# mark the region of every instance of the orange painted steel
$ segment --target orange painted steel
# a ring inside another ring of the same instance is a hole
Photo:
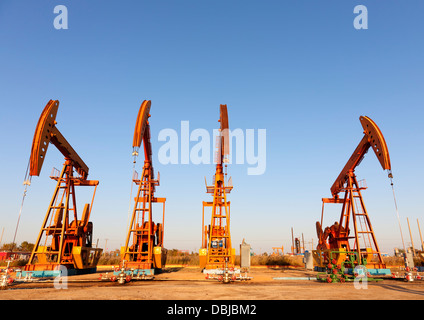
[[[321,221],[316,223],[318,242],[317,251],[324,252],[324,256],[330,251],[339,251],[338,259],[343,260],[346,256],[340,252],[344,251],[349,252],[356,252],[362,261],[357,261],[357,265],[365,262],[375,268],[385,268],[385,264],[382,257],[361,193],[366,187],[358,182],[354,172],[357,166],[359,165],[370,148],[372,148],[384,170],[388,170],[390,179],[392,176],[390,159],[388,149],[383,135],[374,121],[367,117],[360,116],[360,121],[364,130],[364,136],[351,156],[331,188],[332,198],[323,198]],[[342,209],[340,220],[335,222],[332,226],[322,229],[324,210],[324,203],[342,204]],[[339,193],[344,193],[344,198],[339,197]],[[377,258],[377,261],[369,261],[373,258]],[[351,230],[353,230],[353,236],[349,235]],[[350,227],[352,222],[353,228]]]
[[[231,244],[230,223],[230,203],[227,199],[227,194],[230,193],[233,187],[230,183],[227,186],[225,182],[226,174],[224,171],[224,163],[228,162],[229,150],[229,135],[228,114],[226,105],[220,105],[220,135],[218,136],[217,153],[217,162],[213,185],[211,186],[206,185],[206,191],[213,196],[213,202],[203,202],[202,225],[202,247],[199,252],[200,265],[201,269],[218,269],[226,266],[230,268],[234,267],[235,251]],[[205,226],[205,207],[212,207],[211,222],[209,226]]]
[[[69,143],[59,131],[57,127],[56,117],[59,105],[59,100],[50,100],[42,112],[36,128],[31,149],[30,164],[30,176],[39,176],[50,142],[63,154],[65,161],[62,171],[57,170],[49,177],[57,182],[56,187],[49,206],[36,242],[28,263],[24,268],[25,271],[57,270],[64,265],[67,269],[88,270],[95,268],[100,257],[102,249],[92,248],[93,223],[89,221],[96,191],[99,181],[87,179],[89,169]],[[80,219],[78,219],[75,186],[89,186],[94,187],[91,203],[85,205]],[[78,175],[73,175],[75,170]]]
[[[280,256],[284,254],[284,246],[280,247],[272,247],[273,251],[274,252],[270,255],[275,256]]]
[[[125,246],[121,248],[121,267],[140,270],[141,269],[160,269],[165,266],[167,250],[164,247],[164,230],[165,208],[166,198],[159,198],[155,197],[155,188],[160,185],[159,173],[157,179],[155,179],[152,161],[152,149],[150,137],[150,125],[148,120],[150,116],[151,101],[144,100],[139,110],[134,131],[133,144],[133,155],[136,157],[143,141],[145,160],[140,180],[137,175],[133,176],[133,181],[138,187],[137,195],[134,200],[135,202],[126,239]],[[157,223],[153,222],[153,210],[152,203],[162,203],[162,223]]]

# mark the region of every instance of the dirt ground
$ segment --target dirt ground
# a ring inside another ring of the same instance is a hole
[[[353,282],[339,283],[324,283],[316,280],[316,272],[306,270],[302,268],[278,268],[252,267],[249,274],[253,278],[247,281],[224,284],[215,280],[205,279],[199,268],[181,267],[166,267],[163,273],[156,275],[153,280],[143,281],[133,281],[123,284],[99,279],[101,275],[110,277],[112,273],[111,267],[99,267],[97,273],[85,275],[67,277],[67,282],[62,282],[63,289],[56,289],[53,280],[48,282],[18,283],[0,291],[0,300],[177,300],[181,301],[200,300],[424,300],[424,280],[417,280],[410,282],[398,279],[385,278],[378,282],[368,282],[366,289],[356,289]],[[308,277],[312,280],[304,279]]]

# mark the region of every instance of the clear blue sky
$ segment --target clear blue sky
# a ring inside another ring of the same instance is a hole
[[[0,228],[5,228],[3,243],[12,241],[24,188],[22,184],[28,160],[35,127],[42,110],[49,99],[59,99],[58,128],[90,167],[90,178],[100,180],[91,219],[94,224],[94,237],[103,248],[108,238],[108,250],[119,248],[125,240],[132,174],[132,135],[139,106],[144,99],[152,100],[151,119],[154,166],[161,173],[161,184],[156,195],[166,197],[165,247],[196,250],[200,247],[202,201],[212,201],[205,189],[204,176],[210,181],[215,169],[210,165],[160,165],[156,155],[163,142],[158,141],[158,132],[168,127],[179,131],[181,121],[190,121],[190,129],[203,128],[211,131],[218,126],[219,104],[228,104],[230,129],[267,129],[267,168],[264,175],[247,176],[247,165],[232,165],[227,169],[233,180],[234,190],[229,196],[232,208],[231,232],[235,248],[245,238],[255,252],[272,251],[272,247],[283,246],[290,251],[292,226],[297,237],[303,234],[308,248],[316,241],[315,223],[321,216],[321,197],[330,197],[330,187],[362,137],[359,115],[367,115],[377,123],[385,136],[391,156],[396,192],[405,242],[410,243],[406,217],[410,219],[415,246],[420,246],[416,218],[424,229],[421,174],[423,156],[424,46],[423,1],[409,0],[408,5],[394,0],[294,1],[189,1],[67,1],[4,1],[0,2],[0,203]],[[387,253],[402,245],[389,180],[371,151],[356,171],[358,179],[366,179],[368,188],[363,194],[380,247]],[[35,242],[55,185],[48,177],[52,167],[61,168],[64,157],[52,146],[48,151],[40,177],[34,177],[25,200],[17,241]],[[55,5],[65,5],[68,9],[69,30],[56,30],[53,25]],[[369,18],[367,31],[353,28],[354,6],[367,5]],[[324,222],[328,226],[340,218],[338,208]]]

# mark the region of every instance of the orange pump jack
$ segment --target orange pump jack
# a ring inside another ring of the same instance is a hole
[[[368,150],[372,148],[384,170],[388,170],[389,179],[392,179],[390,158],[386,142],[382,133],[374,121],[367,117],[361,116],[360,121],[364,130],[364,136],[336,180],[331,188],[332,198],[323,198],[321,221],[316,222],[318,241],[317,247],[313,254],[315,265],[321,270],[330,263],[340,265],[347,260],[352,260],[356,266],[366,266],[371,274],[390,274],[390,270],[386,268],[368,213],[365,206],[361,191],[366,189],[366,186],[358,181],[354,172],[356,167],[360,164]],[[342,204],[341,218],[331,226],[322,229],[324,213],[324,205],[329,203],[334,204]],[[338,193],[344,193],[344,197],[340,198]],[[353,236],[349,233],[353,230]],[[351,223],[354,225],[351,230]]]
[[[62,171],[54,170],[50,178],[56,181],[57,183],[44,220],[28,263],[24,266],[23,276],[29,274],[34,277],[48,277],[60,275],[70,275],[96,272],[97,264],[102,252],[101,248],[93,248],[92,244],[93,234],[93,223],[89,221],[93,205],[94,198],[99,181],[95,180],[87,180],[89,169],[58,129],[56,119],[59,104],[59,100],[50,100],[42,112],[35,131],[32,145],[29,168],[29,176],[39,176],[49,144],[53,144],[63,155],[65,159]],[[95,187],[90,204],[85,204],[82,214],[81,219],[78,219],[75,187],[88,187]]]
[[[125,246],[121,247],[121,260],[120,267],[115,271],[111,281],[128,282],[133,279],[142,280],[150,280],[154,274],[161,271],[165,266],[167,251],[164,247],[164,232],[165,204],[166,198],[161,198],[155,197],[156,188],[160,183],[160,174],[155,180],[152,158],[152,149],[150,137],[150,126],[149,121],[151,104],[151,100],[145,100],[140,107],[137,117],[133,140],[133,157],[138,156],[138,151],[143,141],[145,159],[141,177],[140,179],[134,171],[133,181],[138,187],[138,189],[126,239]],[[162,203],[162,222],[158,223],[153,222],[153,210],[152,203]]]

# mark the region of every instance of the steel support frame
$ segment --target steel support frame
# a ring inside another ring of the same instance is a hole
[[[340,243],[346,243],[347,245],[346,251],[352,251],[357,253],[361,260],[357,262],[362,265],[364,257],[368,254],[377,255],[378,263],[367,261],[367,265],[372,265],[376,268],[385,268],[386,266],[383,260],[375,235],[368,213],[365,206],[361,191],[367,188],[360,187],[353,171],[349,171],[347,175],[347,180],[344,189],[344,199],[337,198],[323,199],[323,209],[321,223],[322,223],[324,208],[324,203],[342,203],[342,209],[339,224],[339,229],[334,241],[338,245],[329,247],[332,249],[340,249]],[[365,247],[365,251],[361,252],[359,235],[360,233],[364,236],[367,234],[369,238],[368,241],[370,245]],[[361,215],[364,217],[365,229],[368,231],[359,230],[358,221]],[[350,221],[353,222],[354,237],[348,237]],[[355,206],[355,197],[359,199],[359,202],[362,213],[359,213]],[[349,239],[353,238],[354,240],[353,246],[350,246]],[[372,251],[366,251],[369,247]]]
[[[70,227],[69,211],[73,211],[73,218],[76,223],[78,220],[75,190],[75,186],[95,186],[89,210],[91,212],[95,195],[97,189],[98,181],[92,180],[83,180],[73,176],[74,165],[72,159],[66,159],[59,177],[51,176],[52,179],[57,181],[57,183],[41,228],[39,233],[28,263],[25,267],[25,270],[58,270],[61,265],[71,269],[75,268],[75,265],[72,254],[72,248],[69,249],[65,256],[66,246],[84,246],[81,235]],[[61,228],[46,225],[52,221],[54,214],[59,214],[61,210]],[[54,260],[47,263],[40,263],[36,261],[37,254],[44,254],[50,258],[55,255]],[[51,238],[50,246],[43,246],[49,249],[47,251],[40,252],[40,243],[44,234],[45,236],[45,244],[48,243],[49,238]],[[52,250],[53,240],[59,235],[59,245],[57,250]],[[78,222],[76,226],[78,229]],[[50,234],[46,233],[53,232]]]
[[[226,187],[224,181],[224,175],[222,171],[222,165],[218,165],[213,189],[213,202],[203,202],[202,229],[202,246],[207,249],[206,265],[204,269],[209,269],[224,268],[226,261],[229,267],[234,267],[234,257],[232,253],[232,249],[230,227],[230,203],[227,199],[227,190],[230,191],[233,187]],[[208,232],[205,227],[204,222],[204,215],[205,207],[212,207],[211,222]],[[213,246],[213,242],[218,244],[216,248]],[[222,244],[222,248],[219,248],[220,244]],[[219,230],[221,233],[217,234]],[[210,190],[211,188],[206,188]]]
[[[152,270],[156,268],[153,255],[155,246],[154,241],[156,234],[152,232],[153,218],[152,203],[162,203],[162,222],[161,226],[162,230],[161,238],[158,240],[159,246],[163,248],[163,235],[165,216],[165,198],[155,198],[154,195],[155,186],[159,185],[159,181],[152,179],[152,169],[148,161],[143,168],[142,179],[132,179],[138,186],[138,190],[127,235],[124,249],[121,253],[121,264],[125,264],[125,268],[130,268],[138,270]],[[134,247],[132,251],[130,244],[132,240]],[[147,250],[143,250],[143,248],[147,245]],[[143,235],[146,236],[143,240]]]

